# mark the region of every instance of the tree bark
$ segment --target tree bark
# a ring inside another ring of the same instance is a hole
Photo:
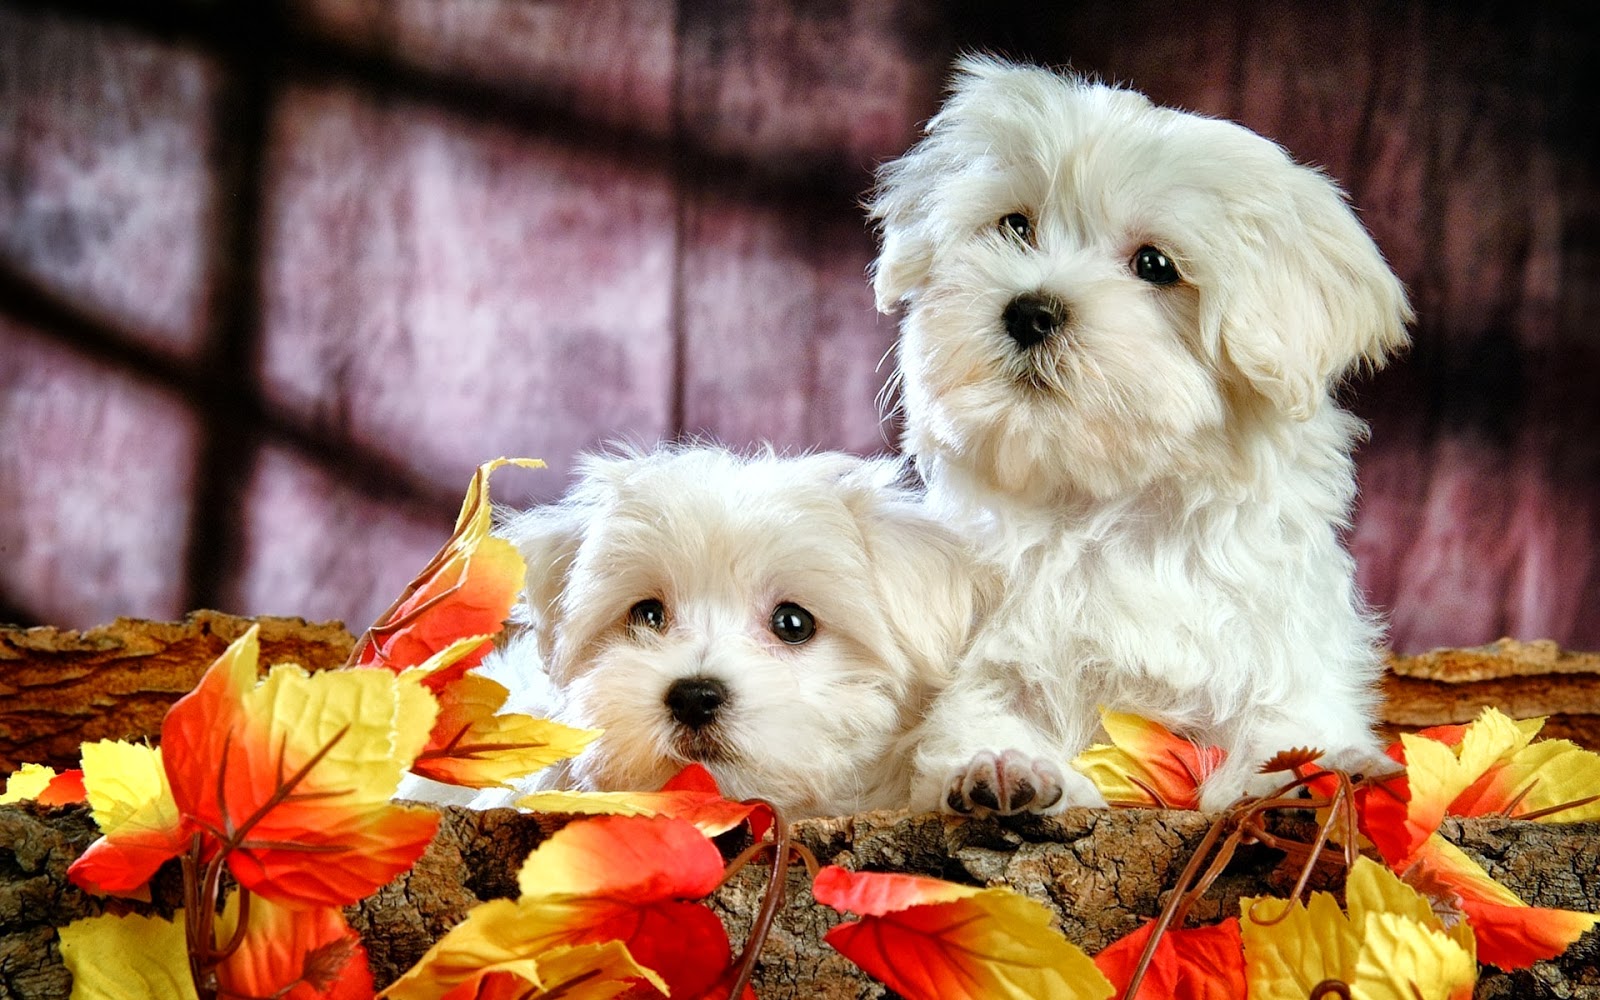
[[[1010,824],[880,812],[797,824],[796,835],[826,865],[930,875],[978,885],[1007,884],[1051,907],[1066,935],[1092,954],[1155,914],[1208,826],[1208,818],[1191,812],[1075,810],[1055,819]],[[0,771],[28,761],[75,767],[81,741],[105,738],[154,738],[167,707],[192,688],[206,667],[252,621],[202,610],[180,623],[125,621],[87,632],[0,628]],[[1544,733],[1600,750],[1600,655],[1559,651],[1553,644],[1504,641],[1486,647],[1391,658],[1385,717],[1389,731],[1470,719],[1490,703],[1515,716],[1553,714]],[[516,895],[516,872],[528,852],[564,822],[563,817],[450,809],[433,845],[414,868],[347,913],[362,936],[379,984],[393,980],[478,901]],[[78,918],[133,904],[95,899],[68,884],[65,868],[98,834],[86,808],[50,810],[30,805],[0,807],[0,998],[66,998],[71,985],[57,953],[55,928]],[[1548,825],[1503,820],[1446,821],[1443,832],[1530,904],[1600,912],[1600,824]],[[789,898],[764,949],[754,985],[764,1000],[792,997],[879,998],[887,993],[823,943],[824,932],[845,918],[812,902],[803,869],[789,876]],[[1514,975],[1485,969],[1478,997],[1600,998],[1600,940],[1593,931],[1557,960]],[[336,667],[347,658],[354,639],[337,624],[311,625],[297,619],[260,619],[264,666],[290,659],[314,670]],[[1190,918],[1205,923],[1236,913],[1238,896],[1289,891],[1274,851],[1244,849]],[[765,869],[753,866],[736,876],[712,901],[739,947],[765,888]],[[156,878],[151,908],[169,914],[179,899],[175,868],[171,865]]]
[[[123,619],[89,630],[0,627],[0,773],[8,773],[24,763],[39,763],[61,768],[76,767],[81,743],[104,739],[133,739],[154,737],[169,706],[194,687],[208,665],[252,624],[259,624],[263,666],[289,661],[314,671],[342,665],[355,643],[340,623],[310,623],[298,618],[243,618],[203,609],[176,623]]]
[[[1066,936],[1092,954],[1155,914],[1209,826],[1199,813],[1146,810],[1072,810],[1060,817],[1015,823],[957,820],[928,814],[878,813],[798,823],[796,835],[825,864],[928,875],[976,885],[1008,885],[1049,907]],[[564,817],[449,808],[436,841],[413,869],[346,913],[363,938],[378,985],[391,982],[481,900],[516,896],[516,872],[529,851],[565,822]],[[0,808],[0,909],[0,998],[66,1000],[71,983],[56,951],[56,926],[123,905],[169,913],[178,899],[172,867],[158,876],[152,905],[108,903],[77,890],[65,881],[66,866],[96,836],[93,824],[83,807],[49,810],[30,804]],[[1594,874],[1600,851],[1600,823],[1549,825],[1515,820],[1449,820],[1442,832],[1531,905],[1600,911],[1600,881]],[[825,931],[848,918],[811,901],[806,871],[798,866],[789,873],[787,901],[762,952],[753,986],[764,1000],[889,997],[889,993],[823,943]],[[1510,975],[1485,967],[1478,998],[1600,998],[1600,936],[1593,930],[1558,959]],[[1236,913],[1240,895],[1288,892],[1292,874],[1279,868],[1277,853],[1260,847],[1243,850],[1190,918],[1202,924]],[[767,868],[752,864],[711,899],[739,950],[765,890]]]

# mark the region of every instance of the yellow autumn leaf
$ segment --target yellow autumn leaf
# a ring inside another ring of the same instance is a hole
[[[1402,734],[1401,741],[1404,751],[1411,798],[1407,811],[1407,824],[1422,830],[1435,830],[1453,801],[1499,762],[1528,746],[1538,728],[1519,724],[1490,707],[1462,732],[1460,741],[1454,746],[1420,735]]]
[[[496,972],[513,974],[546,992],[565,985],[573,991],[563,997],[603,1000],[623,990],[608,992],[604,984],[613,983],[628,987],[641,978],[663,992],[667,990],[659,975],[637,963],[623,942],[617,940],[580,944],[550,944],[548,915],[537,908],[524,907],[512,900],[494,900],[476,907],[429,950],[412,968],[379,995],[384,1000],[437,1000],[454,990]],[[579,987],[574,981],[586,973],[595,977]]]
[[[108,836],[136,831],[177,831],[183,822],[171,792],[159,748],[119,741],[104,740],[81,745],[85,791],[94,818],[102,833]]]
[[[1191,809],[1198,807],[1199,786],[1222,762],[1226,753],[1220,748],[1200,745],[1171,732],[1157,723],[1132,714],[1101,710],[1101,727],[1112,741],[1110,745],[1098,744],[1088,748],[1071,761],[1073,768],[1086,775],[1111,805]]]
[[[1540,740],[1513,751],[1452,801],[1450,813],[1473,816],[1504,812],[1514,817],[1531,817],[1534,821],[1568,823],[1600,819],[1600,755],[1565,740]]]
[[[1477,964],[1470,952],[1446,935],[1399,914],[1379,912],[1368,914],[1361,926],[1361,946],[1350,982],[1353,1000],[1467,1000],[1472,997],[1477,979]]]
[[[136,915],[118,916],[109,914],[79,920],[59,929],[61,958],[74,979],[70,1000],[198,1000],[189,966],[184,917],[180,910],[172,922],[155,916]]]
[[[654,972],[638,964],[621,941],[610,941],[595,944],[555,948],[540,955],[535,961],[536,984],[549,994],[561,991],[562,1000],[607,1000],[632,987],[630,980],[644,979],[659,990],[665,992],[665,984]],[[583,977],[593,972],[598,978],[579,984]]]
[[[27,763],[8,777],[3,792],[0,792],[0,804],[8,804],[35,799],[58,774],[53,768],[35,763]]]
[[[414,674],[424,679],[444,671],[495,637],[493,633],[467,636],[454,640],[429,657],[419,665],[405,670],[402,674]]]
[[[1363,856],[1351,870],[1346,889],[1349,916],[1341,911],[1331,895],[1315,892],[1307,904],[1270,898],[1241,899],[1241,934],[1244,946],[1250,1000],[1303,1000],[1320,981],[1336,980],[1352,986],[1352,996],[1361,1000],[1415,999],[1450,1000],[1471,996],[1477,969],[1470,930],[1463,924],[1448,930],[1425,898],[1374,861]]]
[[[319,766],[337,775],[341,806],[384,803],[393,795],[403,773],[422,750],[438,709],[433,698],[416,677],[364,670],[325,671],[310,675],[298,666],[284,664],[274,667],[265,681],[243,696],[240,711],[246,736],[240,741],[254,749],[285,747],[308,755],[323,747],[333,744]]]
[[[1458,919],[1448,926],[1440,917],[1429,900],[1385,866],[1362,856],[1351,869],[1345,887],[1346,905],[1352,927],[1361,927],[1370,916],[1382,913],[1397,914],[1429,930],[1441,933],[1452,940],[1476,962],[1476,940],[1466,919]]]
[[[1251,1000],[1304,1000],[1318,983],[1328,979],[1345,979],[1354,966],[1359,940],[1331,894],[1314,892],[1307,903],[1264,897],[1240,899],[1241,935],[1244,945],[1246,974]]]
[[[574,756],[600,735],[600,730],[582,730],[524,714],[495,714],[508,698],[508,689],[487,677],[468,672],[439,691],[440,712],[426,747],[411,767],[415,773],[438,781],[474,788],[504,786],[508,781],[529,775],[557,761]]]
[[[760,802],[742,803],[725,799],[711,774],[701,764],[690,764],[656,792],[595,792],[553,791],[537,792],[519,799],[516,806],[538,812],[588,815],[665,816],[689,821],[706,836],[717,836],[749,821],[753,838],[760,840],[773,821],[769,807]]]

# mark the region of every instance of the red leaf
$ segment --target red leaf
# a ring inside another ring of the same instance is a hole
[[[80,803],[87,801],[83,778],[83,771],[79,769],[71,769],[62,772],[53,777],[35,799],[39,804],[47,806],[59,806]]]
[[[1239,920],[1235,917],[1211,926],[1166,931],[1158,941],[1155,952],[1142,980],[1138,996],[1155,1000],[1236,1000],[1246,995],[1246,976]],[[1119,998],[1126,989],[1155,925],[1155,921],[1148,921],[1139,928],[1115,942],[1095,956],[1094,963],[1113,982]]]
[[[371,1000],[375,991],[365,951],[338,908],[290,909],[258,896],[251,898],[247,914],[246,931],[239,947],[217,969],[218,983],[229,997],[272,997],[284,1000]],[[237,925],[240,896],[236,893],[230,898],[218,928],[218,937],[227,940]]]
[[[139,892],[166,861],[181,854],[189,845],[192,833],[186,828],[171,832],[153,831],[132,831],[119,834],[115,839],[103,836],[96,840],[68,868],[69,879],[75,884],[91,892],[121,895]]]
[[[1032,1000],[1035,996],[1060,1000],[1100,1000],[1111,995],[1111,986],[1089,958],[1052,928],[1050,914],[1042,905],[1006,888],[981,889],[914,876],[853,872],[832,865],[819,872],[812,885],[815,898],[826,905],[863,914],[859,921],[835,926],[824,939],[846,957],[905,998],[936,1000]]]

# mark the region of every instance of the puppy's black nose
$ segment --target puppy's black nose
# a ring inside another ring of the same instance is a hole
[[[668,689],[665,696],[665,702],[673,717],[680,723],[693,729],[698,729],[712,723],[720,709],[729,700],[729,693],[725,684],[718,679],[703,677],[677,679]]]
[[[1002,321],[1008,334],[1020,347],[1029,348],[1045,341],[1064,326],[1068,318],[1068,311],[1065,305],[1055,298],[1034,293],[1025,293],[1014,298],[1007,306],[1002,315]]]

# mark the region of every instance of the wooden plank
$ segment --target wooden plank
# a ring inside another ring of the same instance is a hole
[[[442,506],[431,510],[375,498],[342,482],[338,470],[324,468],[283,449],[268,447],[260,451],[241,513],[243,548],[232,556],[237,568],[223,610],[248,616],[289,615],[308,608],[315,619],[338,619],[353,633],[363,631],[388,607],[449,536],[457,510]]]
[[[537,488],[542,496],[554,494],[574,451],[620,434],[653,439],[668,427],[673,362],[669,328],[674,221],[669,178],[615,160],[499,128],[465,124],[423,107],[378,104],[341,88],[292,89],[280,109],[272,138],[262,380],[267,398],[328,433],[375,449],[451,494],[461,491],[478,463],[501,454],[544,458],[559,474]]]
[[[185,588],[184,563],[198,433],[194,418],[179,400],[105,364],[84,357],[0,316],[0,585],[8,600],[39,619],[70,627],[89,627],[125,614],[163,619],[181,614]]]
[[[928,19],[911,0],[890,3],[854,2],[798,4],[769,0],[736,2],[682,3],[679,60],[683,105],[680,114],[684,139],[698,150],[740,158],[768,175],[796,178],[821,178],[852,193],[865,188],[874,165],[902,151],[914,139],[917,127],[934,109],[945,56]]]
[[[210,169],[210,105],[216,85],[215,64],[190,50],[150,41],[132,33],[10,7],[0,8],[0,216],[0,263],[121,327],[148,345],[190,355],[200,346],[208,316],[208,255],[214,186]]]
[[[744,163],[745,177],[684,177],[682,250],[683,430],[743,446],[766,440],[790,450],[829,448],[878,453],[896,444],[893,424],[882,424],[876,398],[893,364],[878,365],[894,343],[894,322],[876,315],[864,273],[874,251],[856,196],[869,186],[871,169],[912,142],[919,120],[932,112],[940,66],[923,58],[916,20],[895,4],[684,4],[681,47],[683,141],[697,151]]]
[[[40,763],[60,769],[80,766],[80,744],[102,739],[157,740],[168,707],[193,689],[212,662],[253,624],[260,626],[261,669],[289,661],[314,671],[342,665],[355,640],[336,623],[312,625],[298,618],[249,620],[202,610],[174,623],[126,619],[80,632],[44,627],[22,630],[0,626],[0,773],[9,773],[24,763]]]
[[[849,216],[826,218],[793,207],[764,208],[707,192],[692,201],[686,212],[683,259],[685,352],[683,403],[683,429],[743,448],[766,440],[790,451],[825,448],[870,453],[886,451],[894,444],[891,425],[880,425],[876,398],[893,361],[877,366],[893,346],[894,321],[876,316],[863,272],[871,256],[870,242],[859,222]]]
[[[531,95],[578,118],[665,137],[671,129],[675,4],[670,0],[584,0],[580,3],[531,3],[521,0],[293,0],[291,6],[310,30],[365,51],[378,52],[407,65],[456,78],[474,80],[508,92]]]

